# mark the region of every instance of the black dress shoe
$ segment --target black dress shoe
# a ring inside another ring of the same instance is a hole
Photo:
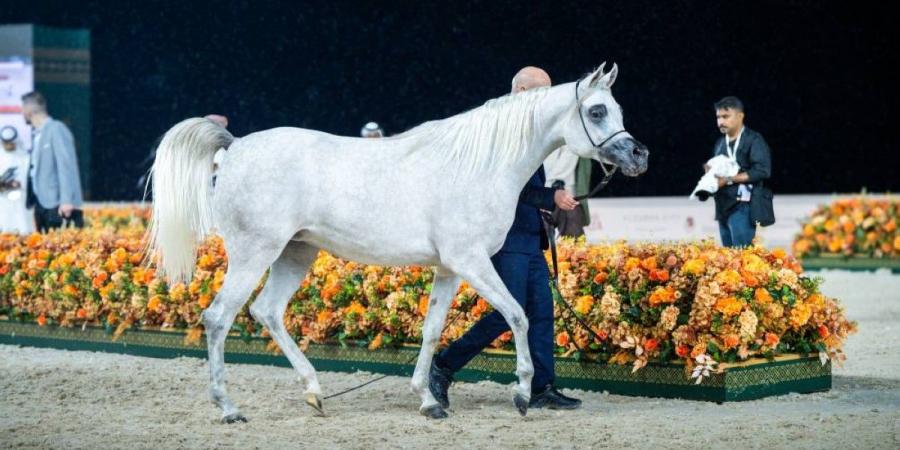
[[[453,381],[453,372],[448,369],[441,368],[433,360],[430,371],[428,387],[431,393],[443,408],[449,408],[448,390]]]
[[[563,394],[552,385],[547,385],[544,390],[538,393],[533,392],[529,404],[529,408],[545,408],[557,410],[567,410],[576,409],[581,406],[581,400],[569,397]]]

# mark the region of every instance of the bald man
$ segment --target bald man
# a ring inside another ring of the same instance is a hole
[[[535,371],[532,383],[530,408],[577,409],[582,401],[562,395],[554,386],[553,303],[549,287],[549,272],[543,252],[548,246],[539,209],[551,211],[556,207],[565,210],[573,210],[578,204],[569,192],[561,189],[546,188],[544,171],[542,166],[530,179],[522,191],[516,208],[514,221],[501,250],[491,258],[494,266],[509,291],[525,311],[529,321],[528,340]],[[449,407],[448,390],[453,381],[453,375],[510,327],[500,313],[495,311],[480,319],[466,334],[435,356],[430,373],[429,390],[445,409]],[[535,88],[549,87],[551,83],[549,75],[537,67],[527,67],[520,70],[512,80],[512,94]]]

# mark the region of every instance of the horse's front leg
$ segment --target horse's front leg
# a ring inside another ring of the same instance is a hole
[[[447,418],[447,413],[433,396],[427,386],[434,351],[439,341],[450,305],[460,283],[459,277],[454,274],[439,267],[436,271],[423,330],[423,342],[412,379],[411,386],[413,392],[420,396],[422,403],[419,412],[429,418]]]
[[[490,259],[487,255],[482,255],[463,258],[456,260],[448,267],[464,279],[505,318],[513,334],[516,348],[517,374],[519,382],[515,388],[513,399],[515,405],[522,416],[526,415],[531,394],[531,384],[534,371],[528,340],[528,320],[522,307],[511,294],[493,266]]]

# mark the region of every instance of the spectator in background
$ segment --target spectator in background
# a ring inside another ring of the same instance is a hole
[[[757,222],[762,222],[765,226],[767,217],[755,217],[751,202],[755,202],[760,207],[755,209],[772,215],[767,218],[774,222],[771,191],[763,189],[763,182],[771,176],[771,160],[770,149],[761,134],[744,125],[744,105],[737,97],[728,96],[714,104],[718,129],[723,135],[716,143],[713,149],[713,156],[723,155],[739,166],[739,172],[735,176],[717,177],[718,189],[715,193],[715,201],[716,219],[719,223],[722,245],[726,247],[746,247],[752,243],[756,233]],[[704,170],[709,171],[711,167],[706,165]]]
[[[22,96],[22,111],[26,123],[33,127],[33,139],[26,193],[26,207],[34,207],[34,216],[37,229],[41,232],[61,227],[67,222],[77,227],[83,227],[83,216],[80,208],[83,202],[80,178],[73,135],[65,124],[52,118],[48,113],[46,100],[40,92],[34,91]]]
[[[375,122],[367,122],[361,130],[361,137],[366,138],[379,138],[384,137],[384,133],[381,127]]]
[[[23,193],[27,180],[29,161],[29,156],[22,148],[19,142],[17,130],[11,126],[0,127],[0,140],[3,148],[0,152],[0,232],[6,232],[24,234],[31,233],[33,229],[33,220],[26,206],[26,197]]]

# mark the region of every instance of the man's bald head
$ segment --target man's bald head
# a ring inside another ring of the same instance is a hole
[[[532,66],[528,66],[521,69],[514,77],[512,81],[512,93],[516,93],[535,88],[542,87],[546,87],[551,85],[551,81],[549,75],[542,69]]]

